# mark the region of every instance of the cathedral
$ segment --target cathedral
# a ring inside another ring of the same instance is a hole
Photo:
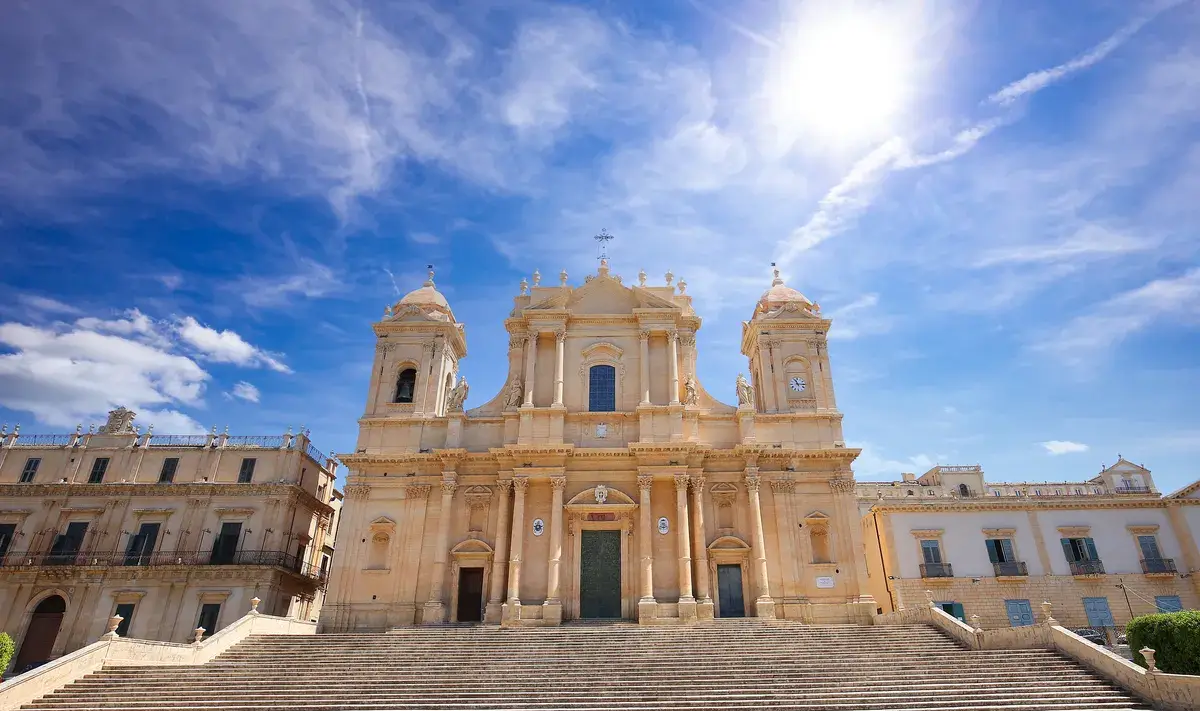
[[[337,556],[321,618],[322,631],[359,631],[451,622],[482,622],[507,626],[552,625],[576,619],[622,619],[647,624],[682,624],[718,617],[786,618],[819,623],[867,623],[877,608],[869,589],[851,465],[859,451],[845,446],[826,343],[830,322],[811,301],[776,275],[743,324],[741,346],[750,373],[720,387],[736,394],[736,405],[720,402],[696,375],[696,334],[702,323],[683,282],[649,285],[644,272],[629,286],[602,259],[598,271],[574,286],[563,271],[557,284],[523,283],[505,324],[509,339],[506,383],[489,402],[464,412],[468,383],[457,374],[466,350],[466,332],[432,278],[388,308],[373,328],[378,341],[357,446],[341,459],[349,469]]]

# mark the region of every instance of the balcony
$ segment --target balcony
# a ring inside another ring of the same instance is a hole
[[[1070,561],[1071,574],[1075,576],[1088,576],[1101,575],[1105,574],[1103,563],[1099,560],[1079,560],[1077,561]]]
[[[1153,575],[1174,576],[1177,572],[1175,561],[1169,558],[1146,558],[1141,561],[1142,573],[1149,575]]]
[[[1152,489],[1150,487],[1142,486],[1118,486],[1113,489],[1113,492],[1117,494],[1139,494],[1143,495],[1152,493]]]
[[[316,566],[304,563],[294,554],[282,551],[239,551],[225,555],[214,555],[208,551],[158,551],[149,553],[110,551],[61,552],[8,552],[0,558],[0,569],[54,567],[59,568],[76,567],[98,568],[119,567],[135,567],[152,568],[168,566],[248,565],[276,567],[297,575],[323,587],[327,581],[327,571],[322,571]]]
[[[1000,562],[993,563],[994,571],[996,577],[1024,577],[1028,575],[1026,562],[1012,561]]]
[[[921,563],[920,568],[921,578],[954,578],[951,564],[947,563]]]

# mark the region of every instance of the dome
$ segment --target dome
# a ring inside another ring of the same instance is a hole
[[[436,289],[433,279],[434,272],[430,269],[428,278],[421,287],[410,292],[397,302],[394,307],[390,307],[385,315],[398,314],[406,307],[416,307],[427,314],[441,319],[453,321],[452,311],[446,298]]]
[[[799,303],[805,305],[807,309],[813,305],[811,301],[800,292],[784,284],[778,269],[775,269],[771,287],[762,294],[758,304],[765,310],[773,310],[789,303]]]

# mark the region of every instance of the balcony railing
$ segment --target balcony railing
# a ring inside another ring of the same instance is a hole
[[[1016,561],[1009,561],[1007,562],[997,562],[993,563],[994,570],[997,577],[1016,577],[1028,575],[1026,562]]]
[[[1103,575],[1105,572],[1103,564],[1100,560],[1081,560],[1077,561],[1070,561],[1071,575]]]
[[[226,439],[225,448],[251,449],[280,449],[284,447],[285,437],[280,435],[273,436],[230,436]]]
[[[69,446],[76,435],[70,434],[22,434],[12,442],[12,446],[17,447],[44,447]]]
[[[1175,574],[1177,571],[1175,561],[1170,558],[1150,558],[1141,560],[1141,565],[1143,573],[1148,574]]]
[[[239,551],[223,555],[202,550],[170,551],[157,551],[150,553],[129,553],[110,550],[54,553],[40,552],[9,552],[0,557],[0,568],[35,567],[51,566],[96,567],[132,566],[137,567],[229,565],[262,565],[282,568],[322,584],[326,583],[325,576],[318,567],[305,563],[294,554],[283,551]]]
[[[921,578],[947,578],[954,577],[951,564],[947,563],[922,563],[920,566]]]
[[[1114,487],[1113,491],[1118,494],[1148,494],[1152,492],[1152,488],[1145,486],[1120,486]]]
[[[197,447],[202,448],[209,445],[209,435],[156,435],[148,437],[147,446],[152,447]]]

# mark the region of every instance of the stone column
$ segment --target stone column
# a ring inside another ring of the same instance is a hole
[[[690,622],[697,618],[697,607],[692,588],[691,543],[689,532],[687,501],[688,475],[683,473],[673,475],[676,489],[676,509],[677,543],[679,555],[678,569],[680,594],[678,604],[678,614],[681,621]]]
[[[783,347],[782,339],[777,338],[771,340],[770,356],[772,369],[776,376],[770,379],[770,390],[773,394],[776,412],[784,412],[790,410],[787,398],[790,388],[790,383],[780,381],[785,375],[785,370],[781,360]],[[813,388],[811,382],[808,387]],[[764,381],[764,386],[768,385]]]
[[[557,476],[550,479],[553,490],[551,512],[548,571],[547,576],[547,596],[543,606],[543,619],[546,624],[560,624],[562,619],[562,605],[560,595],[560,566],[562,551],[562,522],[563,500],[566,476]]]
[[[507,565],[511,505],[510,498],[512,487],[512,479],[502,479],[497,482],[500,493],[495,552],[492,565],[489,596],[485,612],[485,622],[495,624],[501,621],[505,589],[504,582],[504,575]]]
[[[527,336],[526,343],[526,362],[525,385],[526,390],[524,402],[525,406],[533,406],[535,378],[536,357],[538,341],[538,335],[537,331],[531,330]]]
[[[692,533],[696,570],[696,580],[697,616],[701,619],[713,619],[714,609],[710,586],[703,502],[703,489],[706,481],[703,475],[691,476],[692,512],[695,520]]]
[[[650,335],[650,330],[640,330],[639,335],[640,377],[640,387],[641,391],[640,404],[645,405],[650,404],[650,375],[649,352],[648,343]]]
[[[637,480],[640,492],[640,527],[641,581],[641,595],[638,605],[639,621],[649,621],[657,617],[657,603],[654,597],[653,564],[653,527],[651,505],[651,490],[653,482],[653,475],[639,475]]]
[[[555,334],[556,343],[555,358],[554,381],[554,397],[553,404],[559,406],[563,405],[563,385],[564,363],[564,345],[566,334],[565,330],[557,330]]]
[[[524,477],[514,477],[512,484],[515,491],[512,520],[512,532],[509,549],[508,599],[502,607],[503,624],[517,624],[520,619],[520,573],[523,543],[525,498],[529,480]]]
[[[767,563],[759,493],[760,481],[757,466],[747,466],[745,476],[750,506],[750,513],[752,532],[752,555],[754,560],[755,578],[755,608],[757,617],[775,618],[774,604],[769,592]]]
[[[673,329],[667,332],[668,339],[670,386],[671,389],[669,403],[671,405],[679,405],[679,374],[678,351],[678,333]]]
[[[448,555],[448,541],[450,521],[452,516],[453,495],[457,487],[456,478],[452,475],[443,475],[441,486],[441,506],[439,514],[435,553],[432,576],[430,597],[424,606],[423,624],[437,624],[446,621],[446,612],[443,597],[445,585],[445,574]]]

